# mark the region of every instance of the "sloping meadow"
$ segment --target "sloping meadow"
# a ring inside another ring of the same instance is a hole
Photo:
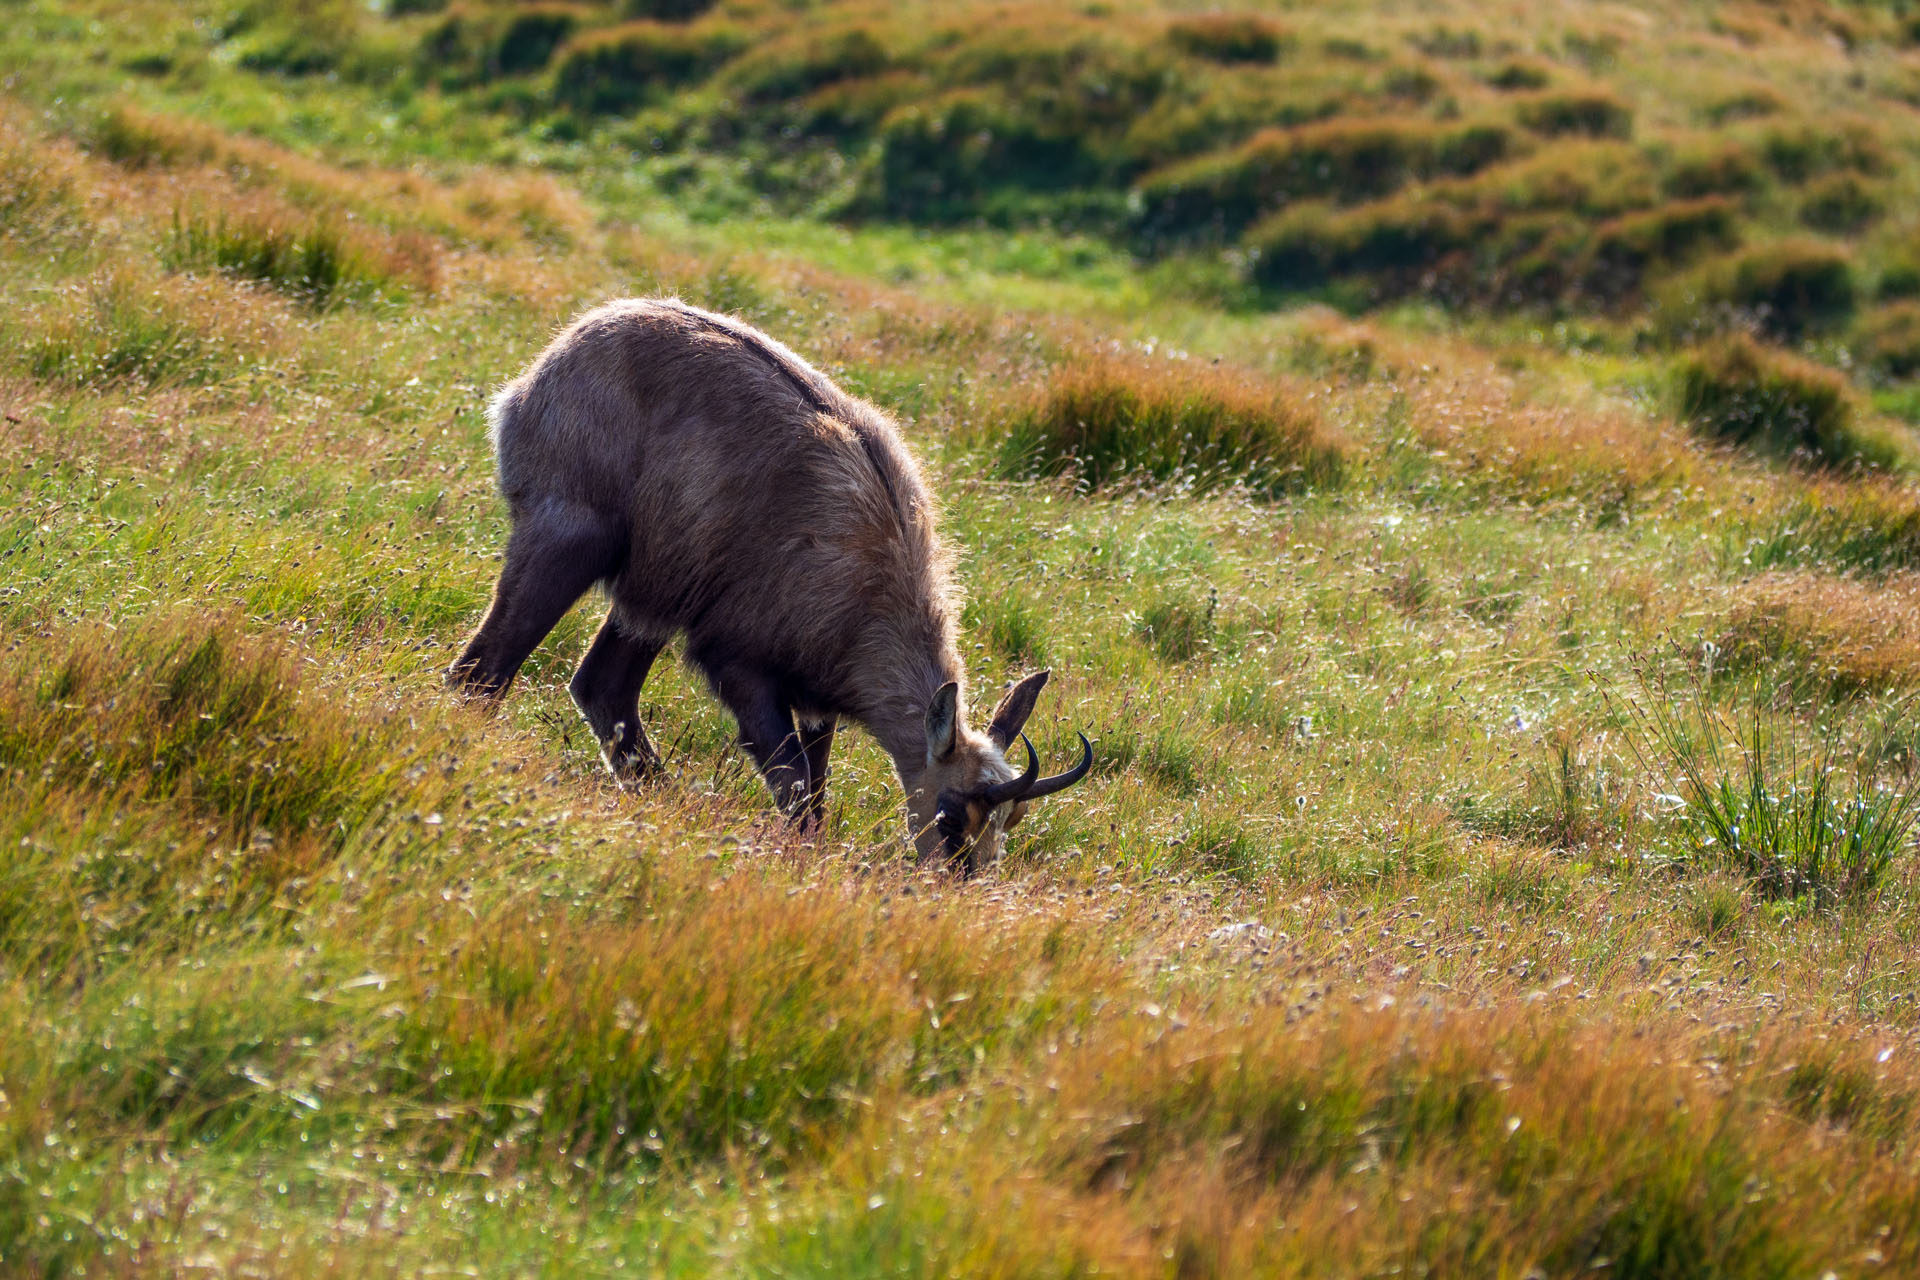
[[[1914,1270],[1918,1061],[1907,949],[1917,909],[1910,829],[1873,860],[1832,868],[1803,823],[1765,848],[1699,820],[1723,776],[1804,817],[1810,792],[1898,817],[1920,747],[1910,715],[1920,503],[1900,455],[1856,446],[1887,424],[1838,376],[1748,338],[1685,356],[1455,330],[1436,318],[1217,310],[1128,267],[1058,268],[1075,309],[1033,310],[1025,270],[942,275],[977,243],[755,222],[645,231],[551,176],[334,163],[261,112],[256,136],[105,99],[74,118],[13,112],[0,139],[0,272],[20,299],[0,377],[8,436],[0,573],[0,1270],[70,1274],[488,1272],[873,1275],[1819,1274]],[[663,663],[642,707],[672,776],[637,794],[612,786],[563,689],[598,614],[568,617],[494,716],[450,701],[438,677],[486,600],[503,531],[484,443],[484,400],[576,308],[630,290],[665,290],[743,314],[894,412],[931,469],[967,591],[964,653],[978,691],[1045,663],[1056,673],[1032,733],[1049,759],[1091,734],[1095,775],[1021,824],[998,871],[970,885],[908,862],[887,762],[849,733],[826,832],[806,841],[778,823],[699,683]],[[1109,163],[1045,149],[1095,130],[1059,85],[1064,64],[1130,95],[1158,92],[1133,43],[1223,69],[1220,93],[1260,94],[1268,70],[1322,62],[1406,103],[1485,82],[1512,110],[1487,134],[1477,114],[1371,143],[1437,199],[1484,210],[1505,165],[1515,210],[1605,164],[1636,166],[1623,97],[1455,25],[1383,52],[1268,18],[1127,16],[1036,27],[1081,43],[1066,64],[977,37],[941,54],[944,90],[887,125],[895,158],[973,112],[1058,113],[1008,154],[1039,167]],[[445,91],[500,93],[589,53],[598,82],[728,77],[743,111],[862,99],[899,61],[891,18],[741,47],[759,11],[463,6],[378,17],[341,9],[338,41],[252,8],[219,36],[230,61],[158,18],[139,82],[218,117],[263,83],[303,87],[308,115],[378,137],[355,67],[414,65],[416,37],[443,40]],[[1361,144],[1342,129],[1233,138],[1198,100],[1155,124],[1153,173],[1207,139],[1231,156]],[[1821,255],[1792,252],[1723,276],[1756,298],[1832,282]],[[1783,130],[1777,164],[1868,174],[1861,155]],[[89,75],[53,12],[28,6],[61,75]],[[1327,217],[1412,195],[1325,190]],[[1830,182],[1817,219],[1831,229],[1865,206]],[[1551,260],[1618,279],[1591,243]],[[1658,697],[1676,716],[1670,741],[1635,713]],[[1698,185],[1742,162],[1687,155]],[[947,197],[911,186],[860,188],[875,200]],[[1720,235],[1711,203],[1673,238]],[[423,148],[473,126],[414,122]],[[1669,231],[1616,226],[1637,254]],[[1769,129],[1760,97],[1726,118]]]

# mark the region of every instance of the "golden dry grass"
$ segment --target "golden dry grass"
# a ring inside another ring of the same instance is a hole
[[[1647,778],[1614,779],[1622,754],[1590,692],[1666,629],[1698,621],[1772,673],[1789,653],[1870,691],[1906,687],[1920,500],[1902,478],[1804,474],[1713,451],[1568,359],[1501,352],[1385,318],[1218,321],[1184,358],[1108,344],[1127,308],[1074,317],[945,300],[766,249],[719,257],[693,239],[609,229],[557,180],[487,172],[440,181],[153,122],[157,159],[113,164],[21,126],[14,136],[116,267],[0,260],[38,307],[18,330],[80,349],[100,286],[128,291],[210,345],[207,383],[9,373],[0,679],[0,1264],[26,1271],[372,1273],[450,1266],[787,1274],[1346,1275],[1374,1272],[1812,1275],[1908,1271],[1918,1263],[1911,856],[1874,895],[1824,912],[1773,902],[1670,856]],[[979,609],[967,660],[988,680],[1043,651],[1056,666],[1049,749],[1092,724],[1102,768],[1071,800],[1023,825],[1007,867],[963,885],[903,865],[885,766],[849,742],[833,827],[809,842],[774,823],[704,696],[663,669],[645,712],[672,733],[677,777],[638,797],[611,787],[572,725],[561,682],[593,619],[568,619],[497,720],[444,704],[434,674],[484,601],[499,543],[478,406],[574,307],[636,284],[736,307],[902,414],[937,474]],[[1205,400],[1340,453],[1345,487],[1309,497],[1187,496],[1170,484],[1096,495],[981,478],[1007,414],[1080,379],[1157,404]],[[310,311],[218,276],[166,275],[157,258],[180,200],[333,212],[378,237],[432,236],[439,282],[405,308]],[[1523,780],[1559,741],[1611,803],[1547,813]],[[1638,29],[1628,13],[1569,15],[1587,35]],[[182,697],[204,640],[214,699]],[[1734,583],[1741,554],[1798,566]]]
[[[1731,589],[1721,644],[1731,660],[1756,666],[1792,664],[1846,692],[1901,690],[1920,684],[1920,582],[1905,573],[1872,583],[1818,574],[1773,572],[1762,574]]]

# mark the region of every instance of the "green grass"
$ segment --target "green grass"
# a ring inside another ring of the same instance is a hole
[[[1872,893],[1884,882],[1899,855],[1909,850],[1920,815],[1920,791],[1905,777],[1883,778],[1879,761],[1850,753],[1831,725],[1818,727],[1810,745],[1762,706],[1724,712],[1711,704],[1699,682],[1688,688],[1659,680],[1645,685],[1643,698],[1632,704],[1634,754],[1649,773],[1678,787],[1680,834],[1692,856],[1724,864],[1768,898],[1810,896],[1819,901]]]
[[[1847,1275],[1920,1269],[1912,949],[1920,491],[1906,468],[1913,132],[1896,101],[1909,35],[1884,8],[1535,11],[1053,8],[563,5],[227,6],[22,0],[0,27],[0,279],[14,303],[0,337],[0,1272],[28,1274],[1274,1275]],[[646,291],[739,312],[893,413],[926,466],[963,589],[961,649],[975,706],[1032,669],[1053,673],[1028,729],[1048,770],[1094,739],[1091,778],[1024,816],[998,869],[965,885],[909,861],[890,762],[849,726],[821,832],[778,823],[722,709],[670,649],[642,699],[668,774],[640,792],[614,787],[565,689],[603,606],[569,613],[493,716],[451,701],[440,677],[487,602],[504,534],[483,405],[581,307]]]

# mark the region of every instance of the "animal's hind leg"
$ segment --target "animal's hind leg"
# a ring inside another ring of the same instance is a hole
[[[639,720],[638,699],[646,677],[664,644],[649,637],[636,637],[621,627],[614,612],[610,612],[569,685],[570,693],[601,744],[606,761],[616,777],[623,780],[649,776],[661,770],[661,761]]]
[[[836,729],[836,718],[830,715],[817,720],[801,717],[799,724],[801,746],[808,770],[808,787],[804,821],[808,827],[817,827],[825,821],[826,788],[830,766],[830,756]]]
[[[486,617],[447,676],[448,684],[470,695],[496,699],[504,693],[527,656],[584,592],[619,569],[625,545],[618,529],[586,510],[551,502],[518,519],[508,541],[502,572]]]

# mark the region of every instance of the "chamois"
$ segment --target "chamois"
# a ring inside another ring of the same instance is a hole
[[[1087,775],[1093,750],[1081,734],[1082,760],[1066,773],[1043,779],[1022,729],[1049,674],[1036,671],[1009,689],[981,734],[967,725],[948,559],[936,532],[934,505],[919,467],[886,412],[845,392],[779,342],[741,321],[669,299],[616,300],[583,314],[493,400],[488,419],[511,528],[502,569],[487,615],[447,676],[453,688],[497,702],[528,655],[580,596],[600,583],[611,609],[569,685],[614,774],[625,780],[658,770],[661,762],[637,716],[640,689],[656,657],[674,635],[685,636],[684,654],[738,721],[739,742],[754,758],[781,810],[806,827],[821,821],[835,728],[842,717],[866,728],[890,755],[904,789],[921,859],[947,859],[967,874],[994,860],[1030,801],[1062,790]],[[1005,755],[1017,737],[1028,753],[1025,770],[1013,769]]]

